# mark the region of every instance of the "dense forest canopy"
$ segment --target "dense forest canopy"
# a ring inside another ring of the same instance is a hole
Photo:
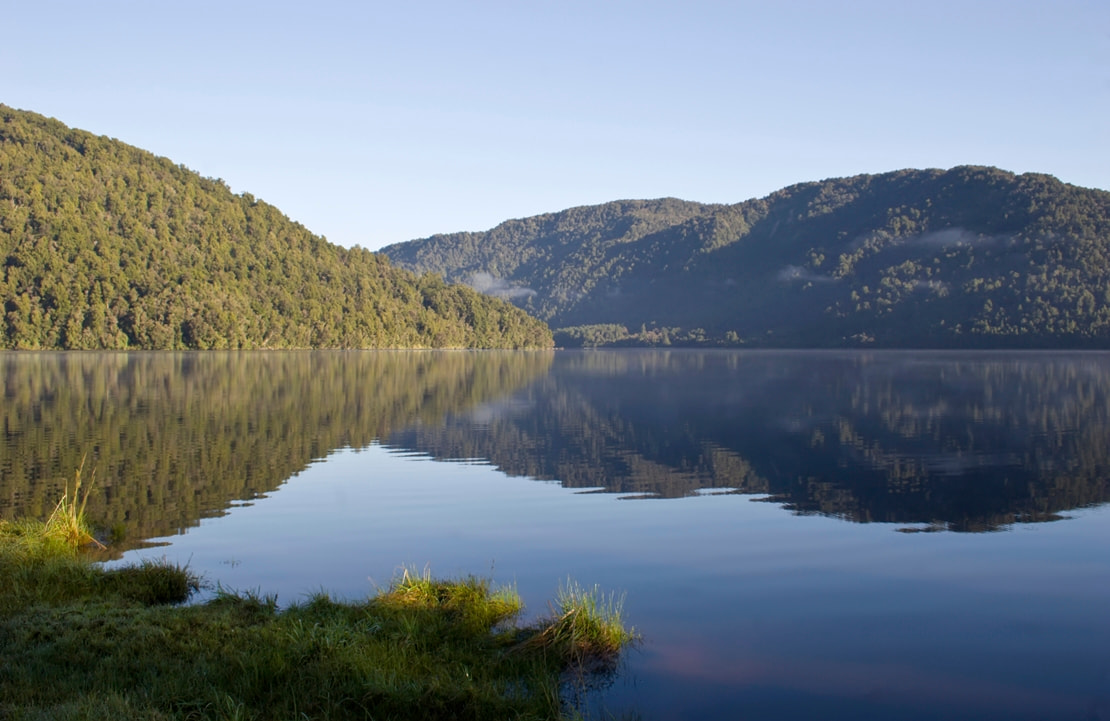
[[[0,349],[137,349],[550,347],[549,329],[510,304],[430,275],[418,277],[365,249],[334,246],[247,193],[235,195],[222,181],[203,177],[169,160],[111,139],[68,128],[60,122],[0,105]]]
[[[1042,173],[1017,175],[994,168],[965,166],[946,170],[909,170],[806,183],[734,205],[706,205],[670,199],[616,202],[505,222],[488,232],[441,235],[386,247],[381,251],[405,268],[433,272],[507,298],[556,327],[556,340],[563,345],[673,344],[805,347],[955,347],[1108,348],[1110,339],[1110,192],[1070,186]]]

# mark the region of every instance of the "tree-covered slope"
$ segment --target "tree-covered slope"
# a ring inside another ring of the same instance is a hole
[[[763,198],[732,205],[702,205],[674,200],[624,201],[507,222],[488,232],[435,236],[382,249],[398,264],[416,270],[428,270],[502,294],[562,331],[556,335],[561,344],[682,343],[788,346],[991,347],[1110,347],[1110,193],[1067,185],[1046,174],[1017,175],[993,168],[964,166],[946,170],[910,170],[800,184]]]
[[[248,194],[234,195],[222,181],[205,178],[168,160],[108,138],[68,128],[59,121],[0,106],[0,348],[120,348],[172,349],[237,348],[528,347],[551,345],[550,330],[510,304],[430,276],[418,277],[363,249],[336,247]]]

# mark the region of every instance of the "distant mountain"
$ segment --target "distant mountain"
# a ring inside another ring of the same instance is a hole
[[[677,344],[800,347],[1110,347],[1110,192],[1071,186],[1042,173],[1017,175],[994,168],[965,166],[946,170],[908,170],[794,185],[763,198],[730,205],[706,205],[677,200],[621,201],[506,222],[487,232],[440,235],[385,247],[381,252],[402,266],[420,272],[430,271],[509,299],[556,328],[556,341],[563,345]]]
[[[417,277],[367,250],[336,247],[247,193],[234,195],[222,181],[205,178],[164,158],[111,139],[68,128],[60,122],[0,105],[0,348],[91,349],[546,347],[552,344],[549,329],[510,304],[463,287],[446,285],[438,276]]]

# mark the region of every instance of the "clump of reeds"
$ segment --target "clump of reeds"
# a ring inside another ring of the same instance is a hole
[[[623,649],[637,641],[638,635],[634,628],[626,627],[623,618],[623,596],[603,593],[598,586],[587,589],[570,579],[560,587],[550,618],[542,620],[537,627],[535,634],[525,640],[523,646],[531,648],[539,647],[553,654],[569,667],[584,672],[602,672],[614,669]]]
[[[103,548],[93,535],[85,517],[88,488],[81,494],[84,459],[76,471],[72,492],[67,483],[62,496],[47,520],[23,519],[0,522],[0,614],[41,605],[52,607],[94,599],[153,605],[181,603],[200,588],[200,579],[186,568],[172,564],[147,562],[106,571],[79,552],[91,544]]]
[[[81,495],[83,461],[76,471],[72,495],[67,481],[60,498],[49,517],[44,522],[26,518],[15,521],[0,521],[0,539],[3,543],[3,550],[9,554],[17,552],[26,557],[54,558],[75,554],[81,547],[93,544],[103,547],[94,537],[86,520],[85,511],[89,493],[88,489]]]
[[[85,461],[85,456],[75,472],[73,492],[71,497],[68,482],[64,486],[62,495],[45,524],[44,533],[48,538],[53,539],[73,548],[78,548],[91,544],[104,548],[91,532],[85,516],[85,510],[91,488],[91,482],[95,477],[95,468],[90,481],[90,487],[81,496],[82,477]]]

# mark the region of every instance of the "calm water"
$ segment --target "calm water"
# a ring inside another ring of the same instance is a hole
[[[90,515],[125,536],[122,560],[167,556],[228,587],[274,593],[286,604],[318,589],[353,598],[371,593],[406,565],[446,576],[475,573],[515,584],[535,614],[567,578],[626,594],[625,613],[646,639],[617,676],[587,701],[594,717],[805,719],[1110,719],[1110,354],[663,352],[610,353],[0,354],[4,432],[0,444],[0,515],[44,514],[81,461],[96,474]]]

